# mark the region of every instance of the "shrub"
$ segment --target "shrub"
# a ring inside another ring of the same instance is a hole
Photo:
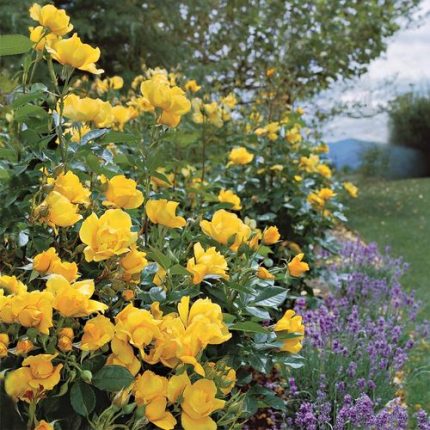
[[[421,151],[428,161],[428,167],[430,170],[430,99],[429,97],[410,92],[397,97],[390,105],[389,110],[390,143],[397,145],[403,145]]]
[[[72,429],[155,428],[172,429],[179,421],[186,430],[199,426],[237,429],[254,410],[259,396],[258,384],[250,378],[252,371],[268,373],[274,368],[299,367],[304,328],[301,319],[288,307],[305,286],[315,242],[325,246],[324,230],[343,217],[336,194],[344,192],[317,155],[325,146],[314,147],[300,135],[304,126],[300,110],[287,107],[288,113],[267,108],[262,98],[253,106],[254,123],[249,120],[247,109],[239,110],[235,95],[192,97],[200,88],[197,83],[163,69],[148,69],[129,83],[119,76],[98,78],[100,50],[85,43],[75,33],[70,38],[71,22],[66,13],[51,6],[33,5],[29,12],[39,25],[31,30],[30,39],[17,36],[2,38],[2,53],[26,53],[19,78],[10,81],[0,119],[3,141],[0,169],[1,224],[0,329],[0,370],[5,373],[4,389],[30,428]],[[286,208],[291,230],[277,230],[272,211]],[[291,180],[290,175],[300,176],[287,189],[289,200],[278,190]],[[280,403],[276,393],[265,393],[268,407]],[[34,82],[35,69],[43,70],[44,82]],[[253,198],[265,192],[273,201]],[[278,122],[270,125],[268,111]],[[299,244],[288,240],[291,233]]]

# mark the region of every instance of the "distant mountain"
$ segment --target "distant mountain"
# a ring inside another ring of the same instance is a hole
[[[384,144],[350,138],[334,142],[329,144],[330,151],[328,155],[334,165],[338,169],[348,168],[355,170],[359,168],[362,161],[362,157],[365,152],[374,148],[379,148],[384,149]]]

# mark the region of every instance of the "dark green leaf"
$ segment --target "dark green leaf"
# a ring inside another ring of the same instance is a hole
[[[246,321],[244,322],[240,322],[236,323],[229,327],[230,330],[258,333],[267,333],[266,329],[259,324],[255,322],[251,321]]]
[[[116,365],[109,365],[105,366],[94,375],[92,379],[92,383],[101,390],[108,391],[119,391],[124,388],[128,386],[133,382],[134,378],[132,374],[125,367]]]
[[[96,397],[94,392],[91,386],[87,384],[82,381],[76,381],[72,386],[70,392],[70,398],[71,404],[73,408],[78,414],[83,416],[87,416],[93,411],[96,404]]]

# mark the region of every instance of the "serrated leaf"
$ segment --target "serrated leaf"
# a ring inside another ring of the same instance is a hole
[[[101,390],[108,391],[116,392],[128,386],[133,382],[134,378],[128,369],[122,366],[114,365],[108,365],[99,370],[92,378],[92,382],[95,386]]]
[[[28,52],[32,47],[32,43],[29,38],[23,35],[2,35],[0,38],[0,56],[4,56],[22,54]]]
[[[96,397],[94,392],[90,385],[87,384],[82,381],[76,381],[72,386],[70,392],[70,401],[73,408],[78,414],[83,416],[87,416],[94,410],[96,403]]]

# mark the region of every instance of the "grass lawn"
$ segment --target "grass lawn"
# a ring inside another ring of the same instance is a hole
[[[351,202],[348,215],[350,228],[358,232],[367,242],[374,241],[378,243],[381,250],[387,246],[391,246],[391,253],[396,256],[403,256],[406,262],[410,263],[410,269],[403,279],[404,286],[409,289],[414,289],[424,305],[420,315],[420,319],[430,319],[430,178],[392,181],[366,181],[361,184],[359,197]],[[430,412],[430,345],[423,342],[415,352],[409,365],[410,371],[407,386],[407,401],[412,406],[419,404]]]

